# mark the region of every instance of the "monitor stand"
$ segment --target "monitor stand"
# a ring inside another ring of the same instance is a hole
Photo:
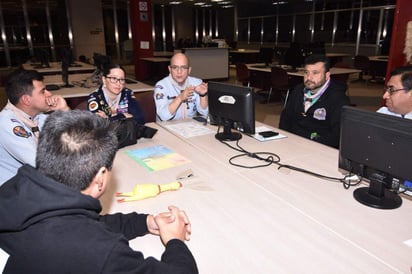
[[[381,209],[394,209],[400,207],[402,203],[401,197],[397,194],[392,192],[385,188],[385,183],[378,179],[374,178],[370,180],[370,187],[362,187],[355,190],[353,194],[355,199],[359,202],[365,205],[376,208]]]
[[[215,138],[221,141],[236,141],[242,138],[242,136],[240,133],[234,132],[231,131],[232,125],[233,124],[228,121],[225,121],[224,124],[224,131],[215,134]]]

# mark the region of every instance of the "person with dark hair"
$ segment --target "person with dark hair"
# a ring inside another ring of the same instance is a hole
[[[102,78],[102,83],[99,88],[88,96],[88,110],[97,114],[102,117],[107,118],[110,120],[117,120],[132,117],[137,123],[141,125],[145,124],[144,115],[139,103],[134,96],[133,91],[125,87],[126,80],[125,77],[125,69],[121,66],[117,64],[110,64],[104,68]]]
[[[74,110],[68,112],[56,111],[48,117],[39,138],[36,161],[36,168],[26,165],[22,166],[16,175],[0,187],[0,214],[2,218],[0,225],[0,246],[9,256],[3,273],[163,273],[199,273],[193,256],[184,241],[190,239],[191,225],[185,212],[174,206],[170,206],[168,211],[156,215],[131,213],[99,215],[102,209],[99,199],[109,187],[113,163],[118,147],[115,124],[87,111]],[[130,249],[128,241],[148,233],[159,235],[165,249],[160,261],[152,257],[144,258],[143,253]]]
[[[337,148],[339,146],[340,124],[341,108],[345,105],[349,105],[350,101],[346,93],[347,86],[338,82],[334,82],[330,77],[330,60],[324,55],[317,54],[308,56],[305,60],[304,77],[303,83],[296,86],[291,92],[280,117],[279,128],[323,144]]]
[[[391,72],[391,76],[387,83],[383,97],[385,101],[385,106],[380,107],[377,112],[387,114],[404,118],[412,119],[412,66],[405,66],[396,68]]]
[[[0,113],[0,185],[17,173],[17,169],[24,164],[35,165],[35,159],[38,135],[41,130],[47,116],[46,112],[57,110],[68,110],[69,108],[65,100],[62,96],[54,95],[47,90],[43,81],[43,77],[39,72],[32,70],[17,69],[9,75],[5,88],[8,101],[6,105]]]

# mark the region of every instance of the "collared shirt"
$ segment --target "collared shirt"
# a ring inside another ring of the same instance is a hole
[[[13,111],[4,108],[0,113],[0,185],[15,175],[18,169],[24,164],[28,164],[34,167],[35,165],[36,152],[37,148],[37,139],[33,134],[32,129],[27,126]],[[41,131],[41,129],[47,116],[46,114],[40,114],[32,119],[38,119],[38,126]]]
[[[406,115],[402,115],[391,111],[385,106],[382,107],[377,110],[378,113],[381,113],[386,114],[399,117],[408,119],[412,119],[412,112],[407,113]]]

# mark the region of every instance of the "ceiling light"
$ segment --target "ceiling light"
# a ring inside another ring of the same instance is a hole
[[[178,5],[182,3],[181,1],[172,1],[168,3],[171,5]]]
[[[206,4],[203,2],[197,2],[195,3],[194,4],[194,5],[198,6],[202,6]]]

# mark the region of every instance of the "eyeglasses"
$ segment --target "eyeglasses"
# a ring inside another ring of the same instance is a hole
[[[127,79],[122,78],[119,78],[107,76],[104,78],[109,79],[110,83],[114,84],[118,83],[123,84],[125,84],[126,80]]]
[[[171,65],[170,68],[174,71],[183,70],[187,70],[190,68],[187,66],[183,66]]]
[[[404,88],[396,89],[395,90],[393,86],[389,86],[385,88],[384,91],[389,93],[389,95],[393,95],[392,94],[402,90],[407,90]]]

